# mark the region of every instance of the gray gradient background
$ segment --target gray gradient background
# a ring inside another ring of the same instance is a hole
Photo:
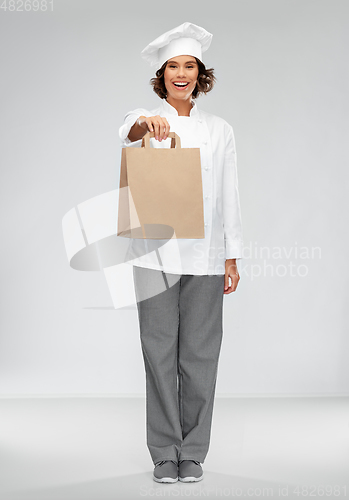
[[[103,273],[76,271],[70,268],[66,257],[61,228],[62,217],[73,206],[117,187],[121,151],[118,130],[127,111],[139,107],[151,109],[160,102],[148,83],[154,72],[139,56],[143,47],[158,35],[186,21],[201,25],[214,34],[212,45],[204,58],[207,67],[214,67],[218,81],[213,92],[198,99],[198,106],[227,120],[234,127],[237,150],[239,183],[245,247],[270,247],[321,247],[321,258],[300,259],[289,257],[295,265],[306,264],[307,276],[251,276],[252,265],[264,265],[261,254],[239,261],[241,280],[237,291],[224,298],[224,332],[216,395],[242,394],[349,394],[347,301],[348,297],[347,201],[348,183],[348,90],[349,3],[344,0],[236,0],[177,4],[156,2],[72,1],[54,0],[54,12],[0,12],[1,72],[1,286],[0,395],[59,394],[145,394],[145,381],[136,310],[114,311]],[[270,266],[289,265],[289,259],[269,259]]]

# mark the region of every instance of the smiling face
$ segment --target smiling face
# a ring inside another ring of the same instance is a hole
[[[167,92],[167,96],[175,99],[188,100],[196,86],[199,69],[195,57],[186,55],[180,55],[182,56],[177,56],[168,60],[167,63],[164,74],[164,81]]]

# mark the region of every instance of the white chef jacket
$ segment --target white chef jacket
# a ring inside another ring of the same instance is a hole
[[[127,254],[127,258],[132,265],[160,270],[169,273],[199,275],[218,275],[225,274],[225,260],[233,258],[241,259],[243,244],[242,226],[239,196],[234,132],[231,125],[223,119],[199,109],[195,100],[189,116],[179,116],[177,110],[163,98],[157,108],[150,111],[143,108],[138,108],[127,113],[119,132],[123,147],[141,147],[142,140],[131,142],[127,136],[132,126],[141,115],[148,117],[158,115],[166,118],[170,126],[170,131],[174,131],[181,138],[181,148],[200,148],[203,192],[205,239],[172,239],[167,240],[131,239]],[[171,147],[170,137],[160,142],[152,138],[149,146],[158,148]]]

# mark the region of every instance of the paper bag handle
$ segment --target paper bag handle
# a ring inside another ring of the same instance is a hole
[[[181,141],[179,136],[174,132],[169,132],[168,137],[171,137],[171,148],[178,147],[176,148],[181,148]],[[141,147],[144,147],[149,148],[150,146],[150,138],[154,138],[156,133],[152,132],[148,132],[143,136],[142,140],[142,144]]]

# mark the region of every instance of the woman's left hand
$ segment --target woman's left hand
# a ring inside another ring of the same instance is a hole
[[[237,267],[236,263],[236,259],[227,259],[225,262],[225,273],[224,294],[228,294],[235,291],[238,285],[240,278]],[[231,285],[229,285],[229,276],[231,279]]]

